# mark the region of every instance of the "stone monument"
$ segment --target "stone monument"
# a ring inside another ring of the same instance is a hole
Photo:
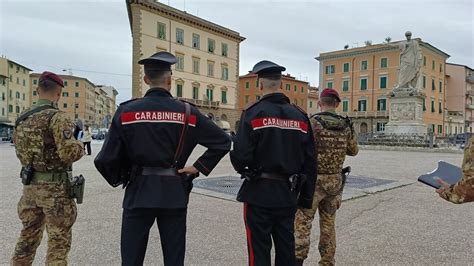
[[[422,59],[421,50],[418,41],[411,39],[411,32],[407,31],[405,34],[407,40],[396,44],[387,44],[400,49],[400,65],[397,84],[389,94],[390,99],[389,118],[389,122],[385,128],[385,133],[398,135],[403,134],[424,135],[428,132],[426,126],[423,122],[423,102],[426,96],[421,88],[419,80],[421,71]]]

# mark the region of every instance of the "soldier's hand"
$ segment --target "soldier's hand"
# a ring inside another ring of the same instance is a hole
[[[193,174],[197,174],[199,171],[193,166],[187,166],[183,168],[178,170],[178,173]]]
[[[441,196],[441,194],[447,190],[448,188],[449,190],[450,184],[446,182],[442,179],[441,178],[437,178],[436,180],[439,185],[440,183],[440,188],[435,190],[437,191],[436,192]]]

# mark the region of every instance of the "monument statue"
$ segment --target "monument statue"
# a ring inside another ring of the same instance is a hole
[[[421,65],[421,50],[418,41],[411,39],[412,34],[409,30],[405,34],[407,40],[401,42],[397,44],[388,44],[389,46],[398,47],[400,50],[400,67],[398,75],[398,82],[394,89],[394,90],[403,89],[410,89],[410,91],[418,91],[417,85],[418,79],[420,75]]]

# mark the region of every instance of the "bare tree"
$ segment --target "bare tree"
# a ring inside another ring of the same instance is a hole
[[[389,35],[388,37],[385,38],[385,41],[386,43],[390,43],[392,39]]]
[[[371,40],[367,40],[364,42],[366,46],[368,46],[372,45],[372,41]]]

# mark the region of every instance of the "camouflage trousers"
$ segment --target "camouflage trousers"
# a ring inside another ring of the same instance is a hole
[[[42,182],[24,186],[22,196],[18,204],[18,213],[23,225],[20,236],[17,242],[11,263],[13,265],[31,265],[35,256],[36,250],[42,239],[45,227],[48,235],[48,244],[46,261],[46,265],[67,265],[67,256],[71,246],[72,228],[77,216],[77,211],[75,202],[69,198],[65,185],[57,182]]]
[[[310,247],[310,239],[312,224],[317,210],[319,213],[320,235],[318,248],[321,256],[320,265],[335,265],[336,236],[335,227],[336,210],[340,207],[342,200],[342,191],[340,191],[342,184],[342,179],[340,174],[336,175],[318,175],[318,179],[314,196],[312,209],[298,209],[295,218],[295,246],[296,258],[304,260],[308,255]]]

